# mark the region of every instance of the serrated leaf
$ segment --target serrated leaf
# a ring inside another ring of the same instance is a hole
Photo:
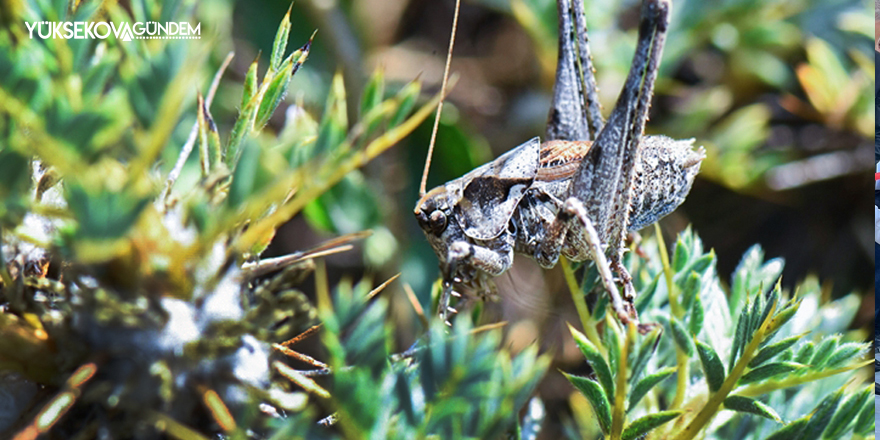
[[[712,393],[718,391],[726,378],[726,373],[723,364],[718,355],[712,347],[700,341],[696,341],[696,347],[706,378],[709,389]]]
[[[766,380],[776,376],[792,372],[805,367],[805,365],[799,364],[792,362],[776,362],[763,365],[750,371],[742,376],[740,379],[740,384],[746,384]]]
[[[563,374],[587,399],[591,404],[598,419],[602,431],[607,434],[610,430],[611,424],[611,410],[609,400],[598,383],[585,377],[570,375],[563,372]]]
[[[752,360],[748,364],[749,368],[754,368],[773,358],[781,353],[791,347],[804,337],[804,335],[794,335],[773,344],[763,347]]]
[[[688,357],[692,357],[694,353],[694,345],[692,337],[685,328],[683,324],[674,317],[671,317],[670,322],[670,327],[673,338],[676,344]]]
[[[628,425],[623,431],[621,438],[623,440],[633,440],[642,436],[654,429],[674,419],[684,413],[680,410],[674,410],[672,411],[662,411],[639,418]]]
[[[606,395],[613,396],[615,393],[613,377],[611,371],[607,362],[593,343],[588,340],[586,336],[574,328],[569,325],[569,329],[577,345],[586,359],[589,363],[594,372],[605,391]]]
[[[630,393],[629,400],[628,411],[633,409],[638,403],[653,387],[677,372],[677,368],[673,367],[667,367],[652,374],[646,376],[637,383]]]
[[[734,395],[726,398],[723,403],[725,408],[730,410],[757,415],[777,422],[782,424],[782,420],[776,412],[769,406],[755,399],[747,397]]]

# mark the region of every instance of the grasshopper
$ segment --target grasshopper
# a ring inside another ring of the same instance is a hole
[[[556,78],[546,132],[546,142],[534,137],[492,161],[426,193],[423,182],[414,214],[439,259],[443,282],[439,311],[444,321],[458,311],[450,305],[451,296],[461,297],[463,292],[475,292],[482,297],[496,293],[492,278],[511,268],[514,252],[530,256],[546,269],[555,266],[561,254],[573,261],[594,260],[616,316],[623,322],[638,321],[633,304],[635,293],[631,277],[622,263],[626,234],[652,224],[678,207],[688,194],[705,154],[703,148],[693,149],[694,140],[676,140],[663,136],[643,136],[668,24],[670,0],[644,0],[641,8],[637,47],[625,84],[607,121],[602,117],[587,36],[582,0],[557,0],[559,27],[559,48]],[[622,296],[616,283],[622,285]]]

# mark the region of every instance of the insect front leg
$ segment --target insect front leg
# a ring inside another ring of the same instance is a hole
[[[488,246],[483,246],[463,241],[456,241],[450,245],[447,255],[447,265],[443,275],[444,283],[439,305],[440,317],[449,325],[448,317],[452,314],[456,314],[457,310],[450,306],[451,296],[461,296],[453,290],[453,284],[469,280],[465,278],[479,276],[478,271],[494,277],[501,274],[511,267],[513,258],[513,248],[509,244],[503,243],[495,249]]]

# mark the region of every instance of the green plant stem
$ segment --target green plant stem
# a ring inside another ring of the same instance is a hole
[[[566,282],[586,336],[598,349],[603,356],[607,359],[607,350],[603,343],[596,329],[597,323],[590,313],[585,301],[585,297],[581,292],[570,265],[567,259],[563,256],[560,260]]]
[[[678,293],[674,282],[668,254],[659,224],[655,223],[655,234],[667,287],[668,296],[672,313],[678,319],[683,319],[684,312],[678,301]],[[686,394],[689,375],[689,358],[677,344],[675,345],[676,355],[676,362],[678,366],[676,394],[670,406],[670,409],[676,409],[681,408]]]
[[[634,343],[636,328],[634,323],[630,322],[627,327],[626,338],[621,347],[620,357],[618,361],[618,367],[615,390],[614,402],[612,412],[612,425],[609,440],[615,440],[620,439],[624,426],[626,414],[627,381],[628,363],[628,354],[630,350],[630,345]],[[609,325],[616,325],[616,322],[611,324],[609,319]]]
[[[874,360],[865,360],[865,361],[854,363],[850,365],[835,369],[810,373],[782,380],[759,383],[745,387],[739,390],[736,394],[748,397],[753,397],[765,394],[782,389],[793,387],[849,371],[855,370],[871,364]]]
[[[692,421],[686,426],[681,434],[673,439],[678,440],[692,440],[706,426],[717,413],[719,408],[734,388],[750,362],[756,354],[760,345],[771,326],[778,301],[777,299],[772,306],[767,318],[754,334],[750,342],[745,348],[741,356],[717,392],[711,395],[707,403]]]

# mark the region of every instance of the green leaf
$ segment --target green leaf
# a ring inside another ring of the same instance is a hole
[[[266,124],[286,94],[291,79],[308,57],[312,41],[311,38],[304,46],[296,51],[282,64],[281,69],[272,75],[271,79],[267,78],[270,82],[265,91],[259,108],[257,112],[254,129],[258,131]]]
[[[293,66],[293,62],[287,62],[271,78],[258,108],[254,125],[254,131],[260,131],[266,124],[283,98],[286,94],[291,77]]]
[[[418,81],[412,81],[400,90],[395,97],[395,98],[399,103],[397,110],[390,120],[389,127],[395,127],[401,124],[407,117],[412,110],[421,91],[421,83]]]
[[[729,301],[732,316],[738,313],[749,295],[757,292],[760,286],[772,286],[783,270],[784,260],[777,258],[764,262],[764,253],[760,245],[755,244],[747,250],[734,272]]]
[[[368,114],[371,110],[379,105],[383,101],[385,84],[384,79],[384,70],[380,67],[373,72],[363,91],[360,103],[360,114],[361,118]]]
[[[275,39],[274,39],[272,52],[270,58],[270,71],[278,71],[284,57],[284,54],[288,40],[291,24],[290,19],[290,15],[293,4],[292,2],[287,12],[281,22],[277,31]]]
[[[202,178],[207,177],[216,166],[220,163],[221,149],[218,130],[208,110],[201,94],[198,94],[198,113],[197,117],[198,127],[198,141],[202,174]]]
[[[563,372],[563,374],[587,399],[591,404],[598,419],[601,428],[604,434],[610,432],[611,422],[611,410],[609,400],[598,383],[585,377],[570,375]]]
[[[243,86],[243,91],[241,103],[239,108],[243,110],[253,97],[257,90],[258,84],[257,85],[258,63],[260,52],[258,52],[257,56],[251,64],[246,74]]]
[[[786,350],[792,346],[804,337],[802,333],[801,335],[794,335],[773,344],[763,347],[749,363],[749,368],[755,368]]]
[[[801,440],[803,436],[801,436],[804,431],[809,420],[808,417],[804,417],[791,422],[768,436],[766,440]]]
[[[875,428],[875,403],[874,390],[869,385],[864,387],[863,391],[860,393],[863,397],[862,405],[855,422],[854,433],[861,436],[866,437],[870,434],[874,434]]]
[[[685,328],[683,324],[674,317],[671,317],[670,322],[670,328],[672,333],[673,339],[678,347],[689,357],[692,357],[694,353],[694,345],[692,337]]]
[[[823,440],[833,440],[843,438],[844,434],[852,427],[858,416],[863,406],[864,396],[863,392],[851,394],[843,403],[835,413],[828,425],[822,437]]]
[[[815,353],[808,364],[816,368],[822,366],[826,360],[830,358],[831,354],[835,351],[840,339],[840,335],[835,335],[825,339],[817,346]]]
[[[348,127],[346,100],[346,94],[344,86],[342,74],[338,71],[333,79],[330,92],[328,96],[324,114],[319,126],[315,149],[316,154],[328,154],[334,152],[342,144],[345,139]]]
[[[803,440],[818,440],[829,424],[838,406],[843,395],[843,391],[840,390],[829,395],[822,400],[811,415],[808,422],[803,431]]]
[[[729,360],[728,371],[732,370],[742,350],[745,346],[746,332],[746,327],[749,320],[749,308],[748,305],[742,307],[739,318],[737,322],[734,339],[731,348],[731,354]]]
[[[661,327],[657,326],[643,338],[635,355],[632,365],[631,374],[629,378],[630,383],[634,383],[640,379],[644,370],[652,356],[656,352],[660,336],[662,331]]]
[[[698,294],[694,299],[691,307],[688,322],[688,329],[692,335],[698,335],[702,331],[705,314],[701,299]]]
[[[608,362],[612,377],[615,377],[618,369],[618,364],[622,350],[621,343],[622,336],[619,332],[620,330],[616,321],[612,319],[607,319],[605,327],[603,337],[608,354]]]
[[[688,310],[690,309],[695,298],[698,297],[701,287],[701,278],[700,274],[694,271],[690,271],[683,284],[681,298],[681,305],[684,310]]]
[[[633,409],[638,403],[653,387],[677,372],[679,370],[675,367],[667,367],[652,374],[646,376],[637,383],[630,393],[628,411]]]
[[[671,267],[674,273],[680,273],[685,266],[688,261],[689,257],[689,251],[683,240],[680,237],[676,242],[676,246],[673,253],[673,259],[672,257]]]
[[[794,361],[800,363],[804,364],[808,364],[812,358],[815,352],[815,344],[811,341],[807,341],[798,349],[797,353],[794,358]]]
[[[230,137],[227,144],[224,156],[227,167],[231,170],[235,169],[240,158],[242,148],[241,147],[244,140],[252,131],[256,113],[262,99],[263,98],[259,94],[251,98],[247,105],[242,108],[236,121],[230,133]]]
[[[792,362],[776,362],[763,365],[750,371],[742,376],[740,379],[740,384],[745,384],[757,382],[773,378],[776,376],[792,372],[805,367],[805,365]]]
[[[696,347],[706,378],[710,392],[715,392],[719,390],[726,377],[726,373],[723,364],[718,355],[712,347],[700,341],[696,341]]]
[[[685,411],[677,410],[672,411],[662,411],[639,418],[628,425],[624,430],[621,436],[621,440],[633,440],[642,436],[654,429],[680,416]]]
[[[615,392],[613,377],[608,364],[595,345],[587,339],[585,335],[569,325],[569,329],[577,345],[590,365],[605,391],[606,395],[613,396]]]
[[[769,406],[755,399],[747,397],[734,395],[727,397],[724,401],[724,407],[727,409],[739,412],[753,414],[775,421],[782,424],[782,420],[776,412]]]
[[[824,367],[831,368],[844,364],[858,357],[869,348],[866,344],[858,343],[844,343],[837,347],[833,354],[826,360]]]

